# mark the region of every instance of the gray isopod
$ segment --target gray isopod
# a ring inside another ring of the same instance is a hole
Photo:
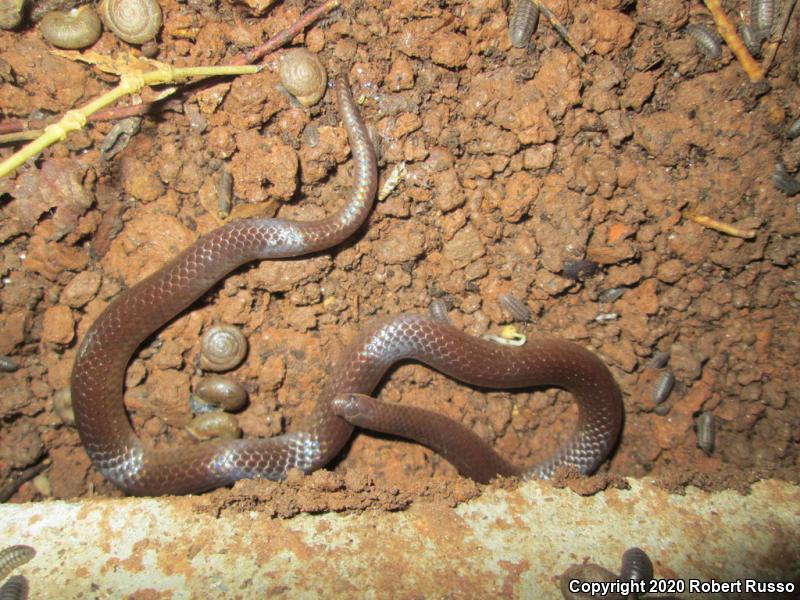
[[[448,313],[449,307],[448,302],[440,298],[436,298],[430,303],[429,308],[430,315],[435,319],[441,322],[449,324],[450,322]]]
[[[523,48],[527,47],[537,26],[539,17],[539,11],[537,6],[530,0],[517,0],[509,20],[509,39],[512,45],[517,48]]]
[[[29,587],[27,579],[21,575],[15,575],[8,579],[0,588],[0,600],[27,600],[29,592]]]
[[[649,365],[651,368],[658,369],[662,369],[668,364],[670,356],[668,352],[660,351],[656,351],[650,360]]]
[[[798,118],[787,128],[785,134],[787,138],[792,139],[800,136],[800,118]]]
[[[748,51],[751,55],[756,56],[760,55],[762,39],[755,33],[751,26],[744,24],[740,28],[739,33]]]
[[[704,411],[696,418],[695,422],[697,437],[697,446],[701,449],[708,455],[712,454],[715,446],[716,420],[712,412]]]
[[[762,40],[770,36],[775,18],[775,5],[774,0],[751,0],[751,13],[750,17],[751,25],[756,36]]]
[[[653,577],[653,568],[652,561],[644,551],[636,546],[628,549],[623,553],[620,574],[620,580],[624,582],[634,581],[637,582],[649,582]]]
[[[710,58],[718,59],[721,55],[721,41],[718,35],[702,25],[694,25],[690,24],[685,27],[685,32],[695,40],[697,48],[704,54]]]
[[[664,402],[669,396],[675,384],[675,377],[671,370],[667,370],[662,373],[657,381],[652,394],[652,400],[655,405],[658,405]]]
[[[2,581],[16,568],[30,561],[35,556],[36,552],[34,548],[26,545],[13,545],[0,551],[0,581]]]
[[[223,170],[221,174],[217,189],[217,207],[219,215],[226,218],[230,213],[232,204],[233,192],[233,177],[227,170]]]
[[[775,168],[771,176],[771,179],[776,188],[777,188],[785,194],[789,196],[792,196],[800,192],[800,182],[794,177],[790,175],[782,163],[778,163]]]
[[[502,307],[506,309],[511,315],[515,319],[522,322],[530,322],[531,318],[531,312],[527,305],[510,293],[504,293],[498,296],[498,301]]]

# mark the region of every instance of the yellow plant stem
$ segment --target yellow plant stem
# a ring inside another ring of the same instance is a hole
[[[755,83],[764,79],[764,72],[761,67],[752,57],[729,19],[722,8],[719,0],[704,0],[704,3],[711,13],[719,33],[739,61],[751,82]]]
[[[736,237],[747,239],[752,239],[756,237],[757,233],[755,230],[743,229],[730,224],[719,221],[706,215],[698,214],[688,210],[683,210],[683,216],[707,228],[711,229]]]
[[[255,74],[261,67],[245,65],[246,66],[223,66],[175,68],[166,66],[143,74],[128,73],[121,76],[118,86],[83,107],[66,112],[60,121],[46,127],[42,135],[22,148],[0,164],[0,177],[7,175],[51,145],[66,138],[68,133],[83,128],[89,116],[127,95],[138,93],[144,86],[165,84],[193,77],[207,77],[225,75]]]

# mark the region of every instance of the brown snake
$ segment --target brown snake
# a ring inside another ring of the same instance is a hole
[[[561,464],[575,465],[583,472],[592,472],[607,457],[619,433],[622,416],[621,393],[607,368],[594,354],[570,342],[554,339],[532,339],[524,348],[507,348],[468,336],[448,324],[426,316],[407,314],[379,321],[360,335],[332,372],[312,413],[297,431],[272,438],[205,442],[173,449],[145,449],[130,423],[121,397],[126,369],[132,355],[147,337],[187,307],[237,266],[257,259],[291,257],[324,250],[342,242],[357,230],[371,210],[377,183],[376,159],[367,131],[355,105],[345,76],[335,83],[339,109],[349,136],[355,167],[354,187],[348,200],[336,214],[316,222],[299,222],[276,219],[252,219],[232,222],[205,235],[158,271],[128,290],[107,307],[88,332],[78,352],[72,375],[72,398],[78,432],[91,459],[104,476],[128,493],[151,495],[201,492],[245,478],[282,479],[292,467],[308,472],[323,467],[341,451],[354,429],[348,418],[427,442],[471,476],[483,482],[498,474],[519,473],[461,425],[419,409],[398,413],[367,397],[394,362],[413,358],[466,383],[492,388],[512,388],[549,384],[561,386],[574,394],[580,408],[576,434],[548,461],[528,473],[547,477]]]

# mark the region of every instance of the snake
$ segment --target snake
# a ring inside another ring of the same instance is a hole
[[[89,328],[77,352],[70,382],[76,426],[87,454],[104,477],[130,495],[196,494],[247,478],[284,479],[291,468],[309,472],[324,467],[340,454],[358,422],[428,441],[457,466],[466,462],[465,473],[483,482],[497,475],[521,473],[463,426],[441,416],[435,420],[420,412],[397,414],[397,408],[369,396],[395,362],[414,359],[467,384],[500,389],[556,384],[573,393],[579,407],[578,424],[573,436],[551,458],[523,473],[546,477],[561,465],[573,465],[586,473],[594,471],[611,452],[621,428],[622,406],[620,391],[610,371],[596,355],[578,345],[558,338],[534,338],[523,348],[507,348],[469,336],[443,320],[411,313],[381,318],[361,332],[329,374],[312,412],[294,430],[274,437],[208,441],[179,447],[157,449],[145,447],[131,425],[123,400],[125,373],[133,355],[146,339],[188,307],[234,269],[256,260],[295,257],[330,249],[353,235],[366,220],[375,198],[378,177],[375,152],[345,74],[334,81],[338,109],[348,135],[354,167],[352,188],[342,207],[324,219],[303,222],[274,218],[257,218],[232,221],[204,235],[153,274],[129,288],[112,301]]]

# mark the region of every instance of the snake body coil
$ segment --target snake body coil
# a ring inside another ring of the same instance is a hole
[[[335,403],[344,395],[370,394],[392,364],[404,359],[417,359],[461,381],[486,387],[510,388],[549,384],[559,385],[574,393],[580,407],[578,428],[572,439],[550,460],[532,470],[545,477],[561,464],[573,464],[590,473],[608,456],[620,430],[622,409],[620,393],[610,372],[595,355],[570,342],[552,339],[531,340],[524,348],[507,348],[468,336],[444,322],[424,316],[407,314],[377,322],[361,334],[331,374],[311,416],[294,432],[267,439],[210,441],[179,448],[162,450],[145,449],[130,424],[122,398],[125,370],[135,350],[147,337],[184,309],[235,268],[252,260],[297,256],[327,249],[348,238],[365,220],[375,197],[377,178],[375,157],[368,133],[354,103],[346,78],[335,82],[339,109],[349,136],[355,167],[355,180],[351,196],[340,211],[321,221],[299,222],[276,219],[252,219],[233,222],[207,234],[158,271],[125,292],[106,309],[89,330],[79,350],[72,375],[72,395],[77,427],[87,452],[103,475],[128,493],[149,495],[195,493],[249,478],[282,479],[291,467],[307,472],[324,466],[340,452],[353,432],[346,408]],[[491,448],[476,449],[467,442],[464,452],[469,474],[482,480],[507,471],[493,461]],[[450,459],[449,451],[462,452],[457,426],[454,448],[447,438],[437,446]],[[434,429],[419,436],[439,438],[442,431]],[[386,428],[403,433],[402,426],[390,421]],[[413,419],[409,422],[412,429],[426,430]]]

